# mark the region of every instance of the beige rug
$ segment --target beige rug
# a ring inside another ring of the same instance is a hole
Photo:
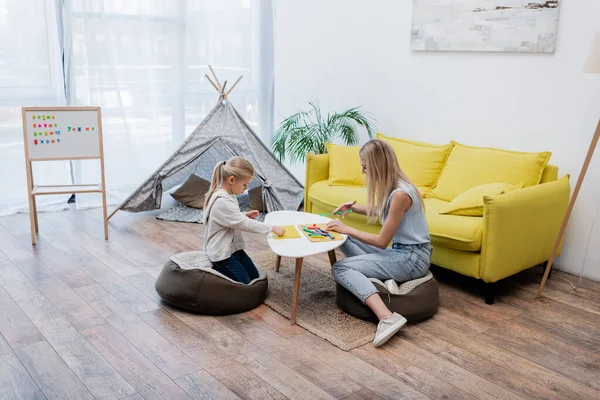
[[[373,341],[377,324],[358,319],[347,314],[340,310],[335,302],[335,282],[331,276],[329,263],[316,257],[306,257],[303,262],[299,302],[296,323],[312,333],[330,342],[341,349],[347,351]],[[253,261],[267,272],[269,288],[265,304],[280,314],[289,318],[293,288],[295,265],[295,259],[283,258],[281,264],[279,273],[275,272],[276,255],[269,251],[252,256]]]

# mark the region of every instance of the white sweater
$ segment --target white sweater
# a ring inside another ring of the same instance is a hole
[[[271,232],[271,225],[250,219],[239,208],[239,204],[235,196],[222,189],[218,189],[211,197],[207,205],[203,219],[205,227],[204,238],[204,250],[212,262],[220,261],[229,258],[234,252],[244,249],[245,243],[242,232],[258,233],[266,235]]]

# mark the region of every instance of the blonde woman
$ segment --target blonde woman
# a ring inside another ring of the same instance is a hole
[[[217,163],[214,169],[210,188],[205,197],[204,212],[204,221],[205,226],[204,239],[204,248],[215,270],[236,281],[246,284],[257,278],[259,274],[256,267],[244,250],[245,244],[242,232],[265,234],[272,232],[281,237],[286,232],[282,227],[272,226],[255,220],[259,213],[255,210],[244,213],[240,211],[236,196],[244,192],[254,177],[254,168],[250,162],[240,157],[234,157],[228,160]]]
[[[375,278],[383,281],[389,279],[402,282],[423,277],[429,269],[432,248],[421,195],[419,191],[401,170],[395,153],[391,145],[381,140],[375,139],[366,143],[359,152],[362,171],[366,176],[368,199],[368,205],[360,205],[353,201],[341,204],[335,211],[347,211],[367,215],[369,222],[380,220],[383,226],[379,234],[367,233],[347,226],[340,220],[333,220],[328,223],[327,228],[350,236],[340,248],[347,257],[335,263],[331,270],[336,281],[355,295],[377,315],[379,322],[373,344],[380,347],[403,327],[407,321],[404,317],[397,313],[392,313],[383,302],[375,286],[368,278]]]

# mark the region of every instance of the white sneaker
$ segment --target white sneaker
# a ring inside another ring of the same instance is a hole
[[[395,312],[391,316],[387,318],[380,321],[378,325],[376,335],[372,343],[377,347],[381,346],[386,342],[405,325],[407,321],[405,317]]]

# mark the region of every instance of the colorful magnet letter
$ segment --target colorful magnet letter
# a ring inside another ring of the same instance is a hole
[[[37,145],[38,144],[38,140],[34,140],[34,144]]]
[[[81,131],[81,127],[79,127],[78,126],[77,131]]]
[[[56,116],[52,115],[52,119],[55,119],[55,117]]]
[[[88,127],[86,127],[86,131],[89,131],[91,129]]]
[[[51,140],[52,143],[55,143],[55,140]]]
[[[44,127],[47,127],[47,124],[44,124]]]
[[[69,125],[68,130],[69,133],[71,131],[71,127]]]
[[[41,115],[40,117],[38,114],[37,119],[41,119]]]
[[[90,128],[92,129],[93,132],[95,128],[94,127]]]
[[[60,142],[60,139],[57,139],[57,142]]]
[[[54,132],[52,131],[51,130],[50,135],[54,135]]]
[[[46,116],[45,115],[41,117],[43,118],[41,119],[46,120]]]
[[[45,132],[45,136],[48,136],[48,132]]]
[[[37,116],[33,115],[33,119],[36,119],[36,117]]]
[[[58,124],[53,125],[56,127],[58,127]]]
[[[49,140],[46,140],[47,145],[49,142]]]

